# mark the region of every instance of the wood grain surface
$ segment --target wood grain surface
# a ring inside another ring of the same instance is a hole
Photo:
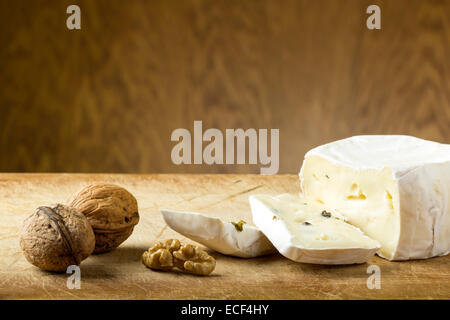
[[[251,221],[248,194],[262,193],[277,194],[285,192],[298,193],[299,189],[297,175],[264,176],[256,175],[103,175],[67,174],[0,174],[0,182],[0,299],[261,299],[415,299],[450,298],[450,256],[403,262],[392,262],[376,257],[371,258],[367,264],[344,266],[324,266],[295,263],[278,254],[252,259],[234,258],[211,252],[217,261],[217,267],[210,276],[202,277],[178,273],[158,272],[147,269],[140,261],[141,254],[156,241],[176,237],[183,241],[190,242],[166,226],[159,212],[160,208],[197,211],[231,220],[240,219]],[[75,192],[86,185],[95,182],[115,183],[127,188],[136,196],[140,209],[141,220],[131,237],[117,249],[105,254],[91,256],[81,263],[81,289],[69,290],[66,286],[68,275],[41,271],[27,262],[19,248],[18,233],[23,220],[32,213],[37,206],[66,201]],[[381,290],[369,290],[365,284],[368,278],[367,269],[369,265],[378,265],[381,271]]]
[[[171,163],[170,152],[175,143],[170,141],[170,133],[178,127],[192,130],[193,120],[202,120],[205,128],[280,128],[280,173],[296,173],[305,152],[316,145],[357,134],[408,134],[445,143],[450,143],[450,1],[397,0],[393,1],[351,0],[244,0],[84,0],[17,0],[0,2],[0,145],[0,172],[30,172],[215,173],[259,173],[259,166],[251,165],[177,166]],[[82,14],[82,30],[70,32],[66,27],[66,7],[74,3],[79,4]],[[377,3],[381,8],[382,30],[366,29],[366,7]]]

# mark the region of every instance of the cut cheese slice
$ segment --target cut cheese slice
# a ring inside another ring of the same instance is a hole
[[[382,247],[378,254],[390,260],[402,260],[424,258],[448,254],[450,250],[450,145],[436,143],[408,136],[392,135],[357,136],[333,142],[310,150],[306,155],[300,173],[301,188],[304,196],[342,213],[350,223],[358,227],[370,237],[379,241]]]
[[[243,258],[250,258],[274,253],[277,251],[263,233],[255,227],[242,222],[238,223],[228,222],[224,222],[219,218],[206,216],[200,213],[163,210],[161,210],[164,219],[168,226],[175,231],[220,253]]]
[[[327,211],[322,206],[301,197],[286,194],[274,197],[266,195],[254,195],[249,198],[254,223],[269,239],[279,252],[289,259],[299,262],[318,264],[348,264],[363,263],[370,259],[381,246],[378,242],[366,236],[357,228],[345,222],[339,214]]]

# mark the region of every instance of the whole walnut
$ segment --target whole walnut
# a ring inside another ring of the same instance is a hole
[[[133,195],[125,189],[116,185],[106,184],[96,184],[85,187],[71,200],[70,205],[85,215],[91,224],[95,234],[95,248],[94,253],[100,253],[109,251],[117,247],[131,235],[135,225],[139,222],[139,218],[137,201]]]
[[[28,217],[23,224],[20,236],[20,245],[27,260],[32,264],[44,270],[50,271],[61,272],[66,271],[68,266],[73,265],[78,265],[93,252],[95,244],[95,239],[93,230],[86,217],[75,209],[58,203],[57,205],[48,207],[44,206],[37,209],[34,214]]]

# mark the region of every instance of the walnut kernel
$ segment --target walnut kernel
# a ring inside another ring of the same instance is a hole
[[[216,263],[215,259],[211,256],[205,251],[198,247],[190,244],[185,244],[187,245],[181,246],[179,250],[173,252],[174,262],[177,267],[188,272],[200,275],[208,275],[214,270]]]
[[[198,247],[190,244],[183,245],[176,239],[169,239],[164,244],[160,242],[156,244],[147,251],[142,254],[142,262],[148,267],[152,269],[165,270],[169,270],[175,267],[185,272],[186,272],[198,275],[208,275],[214,270],[216,263],[215,259],[205,251]]]
[[[174,265],[173,264],[173,258],[171,253],[166,249],[157,249],[156,251],[152,252],[147,251],[142,255],[142,259],[143,263],[153,269],[165,270],[166,269],[172,269]]]
[[[147,266],[153,269],[157,269],[162,270],[170,269],[174,267],[172,252],[179,249],[181,245],[178,239],[168,239],[165,243],[159,242],[152,247],[147,251],[143,253],[142,258],[142,262]]]

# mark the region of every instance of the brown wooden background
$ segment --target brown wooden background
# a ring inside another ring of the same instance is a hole
[[[314,1],[212,0],[127,0],[48,1],[26,0],[0,0],[0,171],[111,172],[259,172],[259,166],[176,166],[171,163],[170,152],[175,143],[170,141],[170,133],[177,128],[192,128],[194,120],[203,120],[203,128],[280,128],[280,173],[297,172],[305,152],[316,145],[355,134],[409,134],[450,144],[450,1],[397,0],[393,1],[329,0]],[[65,25],[67,5],[79,3],[82,13],[82,31],[68,31]],[[366,9],[369,4],[379,4],[382,11],[382,31],[372,31],[365,27]]]

